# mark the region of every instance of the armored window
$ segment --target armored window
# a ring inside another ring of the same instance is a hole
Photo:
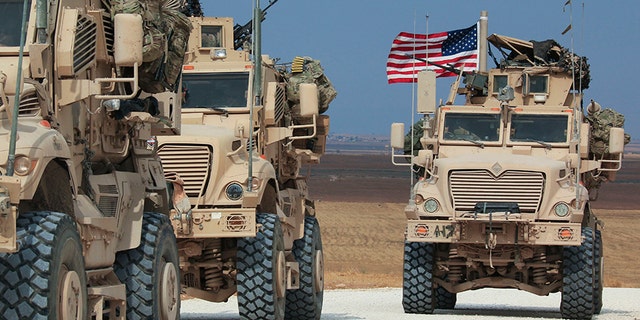
[[[222,32],[222,26],[201,26],[201,47],[222,47],[222,38],[221,40]]]
[[[525,77],[524,76],[525,82],[525,87],[528,93],[532,94],[539,93],[548,93],[548,76],[530,75]]]
[[[0,11],[4,13],[1,20],[0,18],[0,46],[20,46],[21,26],[24,3],[22,0],[11,0],[9,1],[0,1]],[[30,0],[28,8],[32,7]]]
[[[555,115],[549,114],[516,114],[511,115],[511,124],[509,140],[513,142],[535,142],[558,143],[565,143],[567,140],[567,136],[569,125],[569,120],[568,115],[564,114]]]
[[[237,72],[235,73],[188,74],[183,74],[183,108],[242,108],[247,107],[247,93],[249,86],[249,72]]]
[[[508,85],[508,76],[506,75],[495,75],[493,78],[493,93],[499,93],[500,90]]]
[[[444,140],[461,141],[476,141],[495,142],[499,140],[499,132],[501,123],[500,118],[500,114],[470,113],[446,113],[444,122],[443,135]]]

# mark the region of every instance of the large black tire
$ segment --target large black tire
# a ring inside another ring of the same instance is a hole
[[[450,310],[455,308],[455,305],[457,301],[457,293],[452,293],[448,291],[442,286],[438,286],[434,291],[435,299],[435,309],[441,309]],[[446,251],[450,251],[450,245],[446,245],[443,249],[446,248]],[[437,246],[434,245],[434,250],[437,250]]]
[[[66,214],[55,212],[29,212],[21,214],[17,220],[17,232],[19,252],[10,254],[0,254],[0,319],[86,319],[88,315],[87,306],[87,282],[80,238],[73,219]]]
[[[563,268],[563,281],[561,309],[562,317],[566,319],[591,319],[594,313],[595,309],[596,290],[595,285],[595,244],[593,230],[588,227],[584,227],[582,233],[584,240],[580,246],[569,246],[564,248],[562,270]]]
[[[439,287],[435,290],[436,298],[436,309],[454,309],[455,305],[457,301],[457,293],[452,293],[448,291],[443,287]]]
[[[435,304],[433,280],[434,256],[434,245],[430,243],[416,242],[405,242],[404,251],[403,291],[403,298],[402,302],[405,313],[429,314],[433,312]]]
[[[324,267],[322,243],[320,229],[317,219],[314,217],[305,217],[305,223],[304,238],[294,241],[293,248],[293,253],[299,265],[299,289],[295,290],[288,290],[286,295],[287,301],[286,305],[285,318],[293,320],[316,320],[320,319],[323,301],[324,281]]]
[[[602,295],[603,297],[603,271],[604,267],[603,248],[603,243],[601,234],[601,230],[595,230],[595,260],[594,264],[595,268],[595,305],[594,314],[600,314],[603,304]]]
[[[157,213],[144,213],[140,246],[136,248],[120,252],[116,256],[115,271],[119,279],[126,285],[127,299],[127,319],[179,319],[180,311],[180,289],[179,260],[176,240],[173,229],[167,216]]]
[[[256,220],[261,227],[255,237],[242,238],[238,240],[237,264],[237,292],[239,312],[242,319],[254,319],[277,320],[284,319],[286,296],[286,264],[282,228],[278,217],[273,214],[258,214]]]

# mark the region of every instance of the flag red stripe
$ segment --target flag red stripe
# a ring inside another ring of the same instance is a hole
[[[457,35],[456,39],[460,39],[460,31],[474,33],[468,33],[464,36],[468,35],[477,37],[477,29],[473,26],[470,28],[447,32],[440,32],[427,35],[423,34],[417,34],[406,32],[400,32],[393,41],[388,57],[386,67],[387,77],[389,83],[400,83],[415,82],[417,77],[417,72],[427,69],[435,71],[438,77],[456,76],[455,73],[446,70],[424,62],[413,58],[427,59],[431,62],[443,65],[451,66],[457,69],[464,65],[464,71],[471,71],[477,69],[478,61],[477,38],[475,42],[468,37],[453,44],[456,46],[453,51],[450,41],[447,45],[448,55],[443,55],[443,44],[450,34]],[[463,51],[468,48],[469,51]]]

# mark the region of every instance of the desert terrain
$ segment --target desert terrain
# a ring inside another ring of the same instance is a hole
[[[404,215],[403,209],[409,197],[410,179],[408,167],[393,166],[389,155],[377,154],[341,154],[324,154],[320,164],[313,166],[308,174],[309,187],[312,198],[316,200],[317,214],[322,230],[325,264],[325,289],[352,288],[402,287],[402,280]],[[624,159],[622,168],[618,173],[616,181],[606,184],[601,188],[598,200],[591,203],[598,218],[606,222],[603,231],[605,265],[604,279],[606,287],[640,287],[640,280],[637,276],[637,257],[640,252],[640,205],[635,201],[640,193],[640,155],[627,154]]]

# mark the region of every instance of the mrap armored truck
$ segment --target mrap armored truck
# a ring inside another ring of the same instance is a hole
[[[322,114],[336,93],[317,60],[299,56],[289,65],[277,65],[275,61],[259,52],[259,35],[254,35],[253,45],[247,43],[252,32],[244,26],[234,24],[232,18],[214,17],[192,17],[193,31],[190,38],[182,76],[182,100],[181,136],[159,136],[159,153],[165,171],[174,186],[175,214],[171,217],[178,243],[182,287],[187,295],[215,302],[224,302],[237,293],[240,316],[247,319],[320,319],[324,287],[323,252],[319,223],[315,217],[314,202],[309,198],[304,166],[316,164],[324,152],[330,118]]]
[[[179,75],[191,26],[179,1],[136,1],[35,0],[0,2],[3,17],[0,23],[0,219],[0,318],[8,319],[178,319],[180,310],[179,262],[176,241],[168,215],[171,204],[154,136],[179,134],[177,123],[180,113]]]
[[[513,288],[541,295],[562,292],[561,311],[563,318],[590,318],[602,309],[602,251],[601,224],[589,206],[602,182],[613,180],[621,164],[624,144],[630,140],[622,128],[623,116],[610,109],[604,109],[596,102],[584,103],[582,90],[588,87],[590,78],[586,58],[576,56],[553,41],[526,41],[494,34],[487,38],[504,56],[494,69],[461,74],[452,87],[449,100],[435,108],[434,89],[435,76],[429,70],[418,74],[418,112],[425,114],[414,127],[414,133],[405,136],[403,123],[392,124],[392,148],[406,151],[393,158],[409,157],[417,179],[404,213],[407,217],[403,281],[403,306],[406,313],[432,313],[434,308],[451,309],[456,305],[456,293],[483,288]],[[464,95],[464,105],[454,105],[455,93]],[[465,85],[458,88],[462,75]]]

